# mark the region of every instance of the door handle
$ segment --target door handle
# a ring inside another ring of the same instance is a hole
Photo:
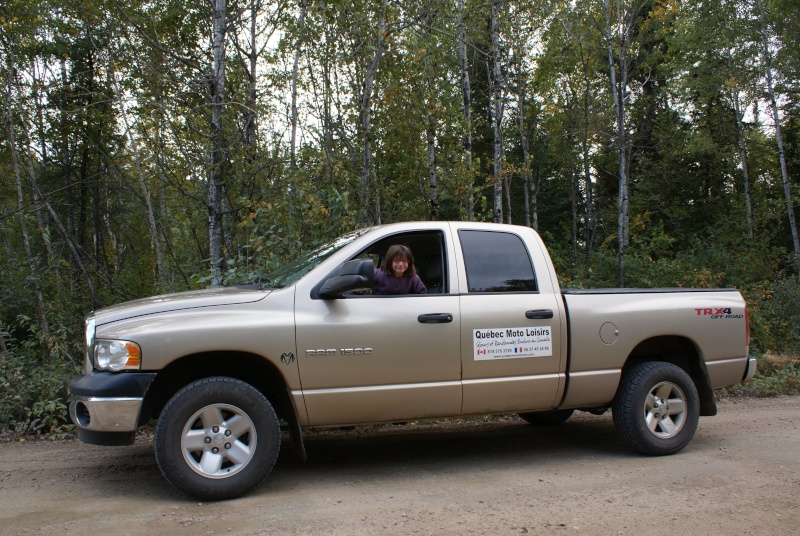
[[[426,324],[439,323],[449,323],[453,321],[453,315],[444,313],[439,313],[435,314],[424,314],[418,316],[418,322]]]
[[[552,310],[548,309],[543,309],[539,310],[530,310],[526,312],[525,316],[529,319],[549,319],[553,318],[554,314]]]

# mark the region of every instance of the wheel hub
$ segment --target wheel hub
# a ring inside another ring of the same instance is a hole
[[[645,400],[644,415],[645,423],[650,432],[657,437],[663,439],[671,438],[680,432],[686,417],[686,398],[682,390],[672,382],[661,382],[652,388]]]
[[[245,412],[234,406],[223,404],[213,404],[197,411],[186,423],[181,439],[181,448],[184,459],[193,470],[203,477],[217,479],[230,477],[242,470],[254,456],[257,436],[254,423]]]

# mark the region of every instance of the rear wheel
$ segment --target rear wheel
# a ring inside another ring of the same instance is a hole
[[[613,420],[618,434],[632,447],[641,452],[652,455],[664,455],[676,453],[687,445],[695,433],[699,419],[699,399],[695,385],[687,373],[678,366],[663,362],[645,362],[635,366],[624,374],[613,406]]]
[[[271,404],[260,391],[242,381],[226,377],[212,377],[193,382],[176,393],[163,410],[156,426],[154,447],[157,461],[163,474],[174,487],[193,497],[204,500],[222,500],[240,496],[262,481],[270,472],[276,460],[280,445],[280,431],[277,417]]]
[[[569,409],[565,410],[561,410],[542,412],[523,413],[517,414],[523,419],[529,423],[536,426],[553,426],[561,424],[568,420],[573,415],[574,411],[573,409]]]

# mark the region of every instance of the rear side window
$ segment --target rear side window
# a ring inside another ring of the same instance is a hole
[[[536,279],[528,252],[520,237],[512,233],[483,231],[461,230],[459,234],[463,252],[469,292],[522,292],[537,291]]]

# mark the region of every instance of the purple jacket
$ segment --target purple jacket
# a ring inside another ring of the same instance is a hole
[[[427,293],[427,289],[417,274],[410,277],[402,277],[398,279],[393,275],[386,274],[379,268],[374,268],[374,281],[373,294],[378,295],[420,294]]]

